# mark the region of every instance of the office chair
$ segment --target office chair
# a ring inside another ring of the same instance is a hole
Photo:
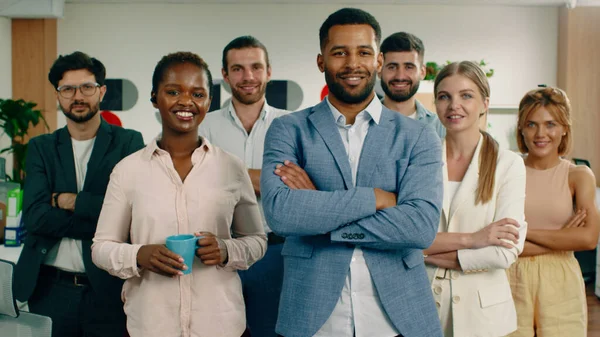
[[[48,317],[21,311],[18,309],[16,301],[13,295],[13,281],[14,263],[0,259],[0,326],[2,327],[0,335],[4,336],[19,337],[51,337],[52,327],[52,320]]]

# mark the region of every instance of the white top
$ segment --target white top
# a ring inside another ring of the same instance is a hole
[[[448,186],[447,184],[448,189],[449,190],[445,192],[448,194],[450,203],[451,203],[461,183],[460,181],[448,181]]]
[[[85,267],[83,261],[81,240],[69,238],[63,238],[60,242],[51,249],[48,253],[44,263],[66,271],[75,272],[85,272]],[[71,138],[73,150],[77,185],[77,192],[80,192],[83,188],[87,171],[87,167],[93,148],[95,141],[95,137],[91,139],[81,141]]]
[[[353,253],[348,274],[339,299],[330,317],[314,336],[319,337],[370,337],[374,336],[381,337],[391,337],[399,334],[390,321],[382,306],[371,278],[369,270],[360,247],[356,247]],[[358,114],[353,125],[347,125],[345,117],[327,100],[335,120],[347,153],[351,168],[353,185],[355,185],[358,166],[363,144],[371,122],[378,124],[381,116],[382,106],[379,100],[374,98],[366,109]]]
[[[231,102],[224,108],[209,113],[199,127],[199,134],[207,139],[211,144],[219,147],[229,152],[242,160],[248,169],[261,169],[262,165],[264,146],[264,141],[266,133],[271,124],[274,119],[290,112],[288,111],[275,108],[268,105],[266,100],[258,119],[255,123],[250,133],[248,134],[237,115]],[[265,221],[260,195],[256,198],[259,204],[265,232],[272,232]]]
[[[417,112],[415,109],[415,112],[408,116],[407,117],[412,119],[415,120],[417,119]]]

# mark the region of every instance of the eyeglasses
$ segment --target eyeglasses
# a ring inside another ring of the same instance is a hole
[[[56,89],[59,94],[64,98],[72,98],[76,93],[77,89],[79,89],[81,93],[85,96],[91,96],[95,94],[98,87],[101,85],[97,83],[84,83],[77,86],[69,85],[65,85],[61,86]]]

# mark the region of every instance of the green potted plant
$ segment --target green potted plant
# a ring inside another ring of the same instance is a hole
[[[49,128],[40,110],[34,109],[37,105],[35,102],[27,102],[22,99],[17,100],[7,99],[0,99],[0,128],[11,140],[11,145],[0,150],[0,154],[5,153],[13,153],[13,170],[12,175],[7,174],[8,179],[23,185],[25,162],[27,151],[27,143],[25,143],[25,139],[31,127],[36,126],[42,121],[46,130]]]
[[[442,68],[447,65],[453,62],[450,61],[445,61],[447,62],[441,65],[435,62],[426,62],[426,75],[424,80],[429,80],[433,81]],[[488,63],[482,60],[477,64],[485,71],[486,77],[491,78],[494,74],[494,69],[487,69]]]

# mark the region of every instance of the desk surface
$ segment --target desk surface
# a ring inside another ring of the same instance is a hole
[[[16,264],[20,255],[22,248],[22,246],[16,247],[8,247],[3,245],[5,244],[0,244],[0,259],[7,260],[12,262]]]

